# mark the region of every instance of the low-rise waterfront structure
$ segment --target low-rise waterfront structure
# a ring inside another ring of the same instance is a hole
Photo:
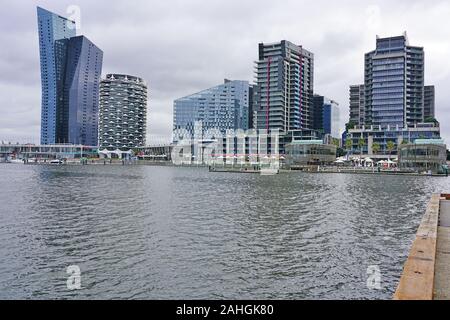
[[[29,144],[0,144],[0,158],[5,159],[21,159],[25,160],[34,159],[38,160],[41,159],[73,159],[85,157],[98,157],[98,148],[95,146],[89,146],[66,144],[39,145]]]
[[[350,152],[352,154],[357,154],[371,156],[375,157],[379,156],[383,157],[388,154],[396,154],[397,146],[399,146],[403,143],[413,143],[418,139],[440,139],[440,129],[439,124],[431,123],[418,123],[411,127],[405,128],[397,126],[384,126],[386,127],[372,125],[370,126],[357,126],[354,128],[349,130],[346,136],[346,140],[349,139],[352,141]],[[388,145],[389,141],[395,144],[395,149],[389,150]],[[374,144],[378,145],[379,150],[374,150]]]
[[[298,140],[290,143],[285,146],[286,152],[286,164],[291,167],[294,166],[315,165],[319,165],[330,164],[336,160],[336,153],[337,147],[334,145],[324,144],[322,140]]]
[[[447,154],[446,153],[446,146],[442,139],[418,139],[413,143],[403,144],[399,146],[398,152],[399,168],[406,171],[408,170],[421,172],[424,171],[430,171],[433,173],[442,173],[445,171]]]

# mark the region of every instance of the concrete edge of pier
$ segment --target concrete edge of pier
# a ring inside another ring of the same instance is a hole
[[[450,194],[433,194],[429,202],[424,216],[421,222],[412,245],[409,255],[404,265],[403,271],[397,288],[393,298],[395,300],[442,300],[450,299]]]

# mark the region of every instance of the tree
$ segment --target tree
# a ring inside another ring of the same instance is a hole
[[[372,144],[372,150],[375,154],[379,152],[381,148],[380,145],[380,144],[375,142],[375,143]]]
[[[395,148],[395,143],[392,141],[388,141],[386,145],[386,148],[389,153],[389,158],[390,160],[391,153]]]
[[[348,152],[352,150],[353,143],[352,139],[351,139],[348,137],[347,136],[345,143],[345,147],[347,151]]]
[[[358,141],[358,146],[360,150],[360,154],[361,156],[363,152],[363,148],[365,145],[365,141],[363,137],[361,137]]]
[[[336,146],[338,148],[340,147],[340,143],[339,139],[333,138],[332,139],[332,144]]]
[[[403,145],[407,144],[410,142],[408,141],[403,139],[401,143]]]
[[[439,124],[439,123],[434,117],[430,116],[424,119],[425,124],[426,123],[430,123]]]
[[[356,125],[355,121],[351,120],[344,126],[346,126],[346,130],[347,132],[351,129],[353,129]]]

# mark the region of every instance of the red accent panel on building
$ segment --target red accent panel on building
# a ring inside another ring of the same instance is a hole
[[[268,57],[268,61],[267,82],[267,101],[266,120],[266,129],[269,130],[269,120],[270,102],[270,73],[271,61],[271,57]]]

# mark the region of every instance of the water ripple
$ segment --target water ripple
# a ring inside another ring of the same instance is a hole
[[[244,174],[210,173],[201,168],[179,168],[135,166],[67,166],[63,167],[0,165],[0,284],[0,299],[161,299],[165,298],[262,299],[389,299],[394,291],[407,253],[431,193],[448,191],[450,184],[448,178],[294,173],[272,177]],[[68,291],[66,268],[70,265],[79,265],[82,272],[82,290]],[[366,268],[371,265],[378,265],[382,273],[382,290],[369,290],[366,285]]]

